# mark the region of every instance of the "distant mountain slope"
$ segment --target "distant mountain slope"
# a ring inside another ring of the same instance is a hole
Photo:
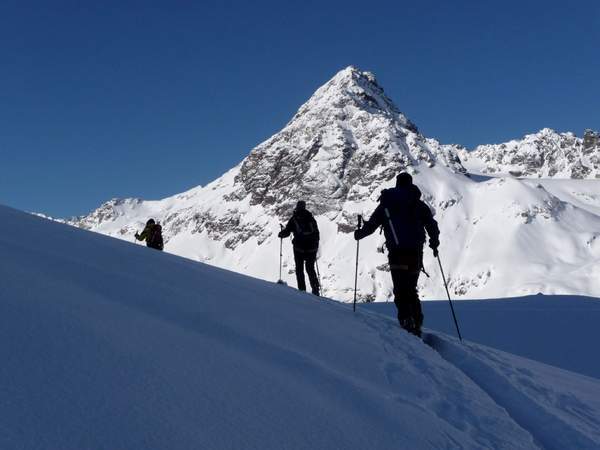
[[[470,152],[463,149],[458,152],[463,163],[472,171],[489,174],[504,173],[520,177],[594,179],[600,178],[600,134],[590,130],[586,130],[583,138],[579,138],[572,133],[559,133],[546,127],[537,133],[528,135],[519,140],[513,140],[505,143],[492,145],[480,145]]]
[[[587,424],[598,424],[598,391],[589,379],[528,365],[532,381],[545,389],[539,394],[530,386],[531,402],[544,399],[524,420],[535,434],[517,423],[489,394],[472,379],[416,338],[399,329],[394,320],[302,293],[287,288],[35,217],[0,206],[0,250],[5,257],[0,261],[1,291],[0,329],[5,335],[0,344],[4,356],[0,379],[2,387],[0,447],[5,448],[113,449],[152,448],[186,449],[197,448],[315,449],[469,448],[530,449],[548,441],[564,442],[564,430],[576,428],[579,433],[568,435],[572,442],[598,444],[597,433]],[[496,368],[487,380],[517,388],[519,383]],[[538,417],[568,418],[570,427],[545,427]],[[548,380],[558,379],[562,403],[548,396]],[[523,367],[504,355],[504,369]],[[570,411],[558,414],[560,404]],[[470,345],[474,355],[483,350]]]
[[[319,263],[325,295],[349,301],[353,296],[355,245],[352,235],[359,214],[371,214],[382,189],[393,186],[396,173],[410,171],[423,193],[423,197],[435,213],[441,229],[441,256],[447,268],[452,295],[464,298],[484,298],[545,293],[591,294],[600,291],[600,278],[594,275],[599,268],[600,252],[596,238],[600,229],[600,219],[593,205],[600,189],[586,185],[587,200],[576,195],[580,185],[572,184],[565,188],[515,179],[468,177],[458,155],[464,150],[423,136],[412,122],[391,102],[372,74],[349,66],[319,88],[282,130],[252,150],[242,162],[212,183],[163,200],[145,201],[137,199],[111,200],[89,215],[68,222],[74,225],[131,241],[150,216],[162,222],[168,252],[269,280],[278,278],[279,224],[287,220],[296,201],[304,198],[315,213],[322,235]],[[390,299],[392,292],[387,259],[381,252],[383,237],[377,234],[362,243],[358,294],[361,301]],[[446,293],[430,252],[426,251],[424,263],[433,278],[422,277],[419,288],[425,298],[442,298]],[[291,244],[284,242],[284,272],[286,280],[295,285]],[[595,158],[599,153],[595,149],[588,157]]]

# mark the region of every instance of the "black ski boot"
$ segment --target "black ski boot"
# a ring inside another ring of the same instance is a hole
[[[420,338],[421,336],[421,331],[420,327],[417,327],[417,326],[414,319],[412,318],[406,318],[408,319],[403,319],[399,321],[400,323],[401,328],[402,328],[408,332]]]

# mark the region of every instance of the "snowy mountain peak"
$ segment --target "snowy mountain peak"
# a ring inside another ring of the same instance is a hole
[[[299,110],[293,120],[308,114],[318,115],[322,116],[327,115],[334,120],[342,118],[356,110],[363,110],[373,114],[383,114],[401,122],[404,127],[416,133],[417,127],[408,120],[385,94],[383,89],[378,83],[374,75],[370,72],[362,71],[353,66],[349,66],[339,72],[315,92],[311,97]]]
[[[408,170],[414,172],[420,164],[431,167],[440,162],[458,174],[465,171],[453,148],[441,146],[436,140],[426,140],[384,93],[373,75],[350,66],[337,74],[314,93],[282,131],[255,148],[243,162],[235,179],[236,192],[229,198],[238,200],[249,196],[252,205],[260,204],[284,217],[299,198],[307,198],[318,214],[340,212],[344,202],[368,198],[384,184],[391,182],[398,172]]]

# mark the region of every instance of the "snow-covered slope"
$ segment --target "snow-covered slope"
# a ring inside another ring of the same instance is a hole
[[[321,299],[280,286],[0,207],[0,278],[0,324],[3,361],[0,379],[2,387],[0,448],[10,449],[154,448],[187,449],[194,448],[299,449],[486,448],[503,449],[564,448],[566,440],[579,449],[599,447],[599,382],[472,345],[458,350],[452,338],[432,334],[427,338],[440,354],[397,327],[396,321],[360,309],[357,314],[344,304]]]
[[[595,346],[600,340],[600,302],[598,298],[577,296],[545,295],[537,295],[517,298],[454,301],[454,308],[460,324],[461,333],[471,341],[567,370],[600,379],[600,358],[590,357],[590,345]],[[424,302],[425,327],[451,335],[456,335],[455,327],[447,300]],[[396,319],[396,306],[391,302],[385,303],[378,302],[360,306],[384,314]]]
[[[283,130],[255,148],[240,164],[210,184],[164,200],[144,201],[136,199],[112,200],[89,215],[69,222],[83,228],[130,240],[150,216],[161,221],[166,239],[166,251],[272,281],[278,276],[279,223],[286,221],[297,199],[305,199],[317,218],[322,236],[319,265],[325,294],[343,300],[352,299],[355,247],[351,233],[355,227],[358,214],[369,214],[375,208],[380,191],[393,185],[395,174],[404,170],[411,172],[441,225],[441,252],[453,294],[463,298],[484,298],[522,295],[540,292],[592,294],[600,291],[597,238],[600,220],[595,210],[572,200],[578,187],[573,179],[568,190],[510,178],[468,177],[457,155],[461,150],[459,146],[443,145],[433,139],[424,138],[384,93],[372,74],[350,67],[343,70],[315,92]],[[378,251],[384,241],[381,235],[375,235],[361,244],[359,295],[360,300],[384,300],[392,294],[386,257]],[[431,279],[422,278],[420,287],[424,297],[443,297],[444,289],[432,256],[426,251],[425,265],[432,275]],[[284,248],[284,271],[287,281],[295,285],[291,245],[286,241]],[[585,190],[593,196],[600,195],[600,187],[587,184]]]
[[[471,152],[462,149],[458,151],[462,162],[470,171],[489,174],[511,174],[518,177],[591,179],[600,178],[600,134],[590,130],[585,130],[583,138],[579,138],[572,133],[559,133],[549,128],[545,128],[536,133],[525,136],[521,139],[493,145],[480,145]]]

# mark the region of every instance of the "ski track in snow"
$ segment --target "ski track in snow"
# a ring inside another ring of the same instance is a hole
[[[380,335],[385,351],[392,357],[392,362],[386,363],[383,368],[391,382],[403,382],[396,377],[402,376],[400,368],[404,366],[411,366],[423,372],[424,375],[442,383],[446,380],[447,372],[437,373],[431,370],[427,361],[416,352],[409,352],[407,358],[401,358],[402,353],[406,348],[398,345],[397,334],[399,332],[408,334],[408,339],[419,344],[423,341],[413,336],[400,329],[396,321],[387,319],[363,310],[359,312],[362,321],[375,330]],[[463,402],[460,396],[447,399],[450,403],[435,402],[428,403],[425,395],[418,400],[425,401],[425,407],[434,412],[441,420],[450,421],[452,425],[460,428],[464,426],[464,422],[483,427],[494,427],[493,423],[479,423],[479,417],[476,411],[472,411],[462,407]],[[474,383],[477,389],[481,388],[475,381],[466,376],[465,384]],[[458,365],[454,369],[459,377],[463,375]],[[523,432],[529,434],[529,430],[522,428]],[[461,419],[454,421],[450,420],[455,417]]]
[[[535,378],[535,372],[526,368],[535,364],[524,360],[521,367],[515,366],[515,357],[503,358],[500,352],[478,346],[465,342],[461,344],[455,340],[432,333],[427,333],[424,337],[424,341],[433,348],[446,360],[461,370],[488,394],[499,405],[504,408],[519,425],[531,433],[537,443],[543,448],[550,450],[561,450],[569,448],[580,449],[600,449],[600,420],[598,414],[600,410],[592,408],[573,395],[557,392],[556,387],[543,386],[543,381]],[[600,384],[589,381],[591,389],[600,389]]]
[[[541,448],[551,450],[577,449],[582,450],[600,449],[600,399],[598,395],[589,397],[590,393],[600,394],[600,381],[583,376],[574,384],[570,383],[571,373],[540,363],[466,341],[460,342],[456,339],[441,333],[423,332],[423,341],[491,397],[493,401],[506,410],[510,417],[523,429],[530,433],[536,444]],[[368,310],[363,312],[365,322],[380,330],[383,342],[392,343],[390,331],[398,328],[397,320],[384,316],[388,323],[384,328],[379,320],[369,320],[370,313],[381,319],[380,313]],[[393,344],[387,344],[388,348],[393,349]],[[560,390],[566,384],[569,389]]]

